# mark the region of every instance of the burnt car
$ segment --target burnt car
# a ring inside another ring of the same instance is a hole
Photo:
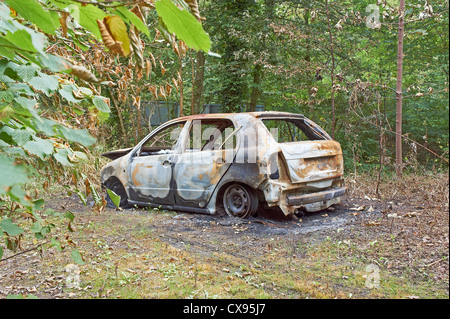
[[[183,117],[168,121],[154,130],[133,148],[117,150],[101,154],[113,160],[101,169],[101,184],[121,196],[120,206],[134,205],[156,207],[164,209],[213,214],[222,208],[230,216],[243,218],[255,214],[259,207],[279,207],[286,216],[298,213],[319,211],[339,202],[345,191],[343,176],[343,156],[340,144],[334,140],[319,126],[303,115],[283,112],[252,112],[227,114],[204,114]]]

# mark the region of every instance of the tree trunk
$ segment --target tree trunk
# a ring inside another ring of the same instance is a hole
[[[182,57],[180,53],[179,60],[179,69],[178,73],[179,87],[179,95],[180,101],[179,99],[180,109],[180,117],[184,116],[184,97],[183,80],[183,76]]]
[[[251,94],[250,107],[249,111],[251,112],[255,112],[257,103],[261,95],[261,90],[260,85],[261,87],[262,73],[262,68],[260,64],[256,64],[255,67],[253,75],[253,86]]]
[[[335,67],[334,48],[332,34],[332,32],[330,24],[329,14],[328,1],[326,0],[325,5],[326,3],[326,11],[328,28],[330,41],[330,47],[332,63],[331,74],[331,91],[332,113],[332,134],[333,140],[335,137],[335,126],[336,122],[335,117],[335,100],[334,95],[335,97],[334,78]]]
[[[192,114],[198,114],[202,112],[203,106],[202,104],[204,76],[205,56],[203,51],[197,51],[196,58],[196,64],[194,82],[193,101]]]
[[[111,89],[109,87],[108,89],[109,95],[117,112],[122,133],[123,146],[126,147],[128,146],[128,141],[127,132],[125,128],[122,116],[122,113],[119,107],[116,99]]]
[[[403,60],[403,42],[404,26],[404,22],[405,0],[400,0],[399,17],[398,42],[397,72],[396,99],[396,153],[396,176],[401,178],[402,174],[402,97],[403,99],[402,90],[402,82]]]

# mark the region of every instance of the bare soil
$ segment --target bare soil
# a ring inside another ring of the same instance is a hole
[[[155,265],[181,262],[179,260],[193,260],[210,265],[213,273],[229,272],[244,280],[246,273],[252,273],[255,279],[254,286],[260,288],[263,297],[288,298],[323,297],[356,298],[448,298],[449,264],[448,174],[436,177],[384,183],[381,196],[373,194],[373,180],[355,183],[348,179],[349,193],[340,205],[328,210],[306,214],[299,219],[286,218],[278,211],[260,211],[257,216],[246,219],[232,218],[222,214],[214,216],[179,212],[169,212],[140,208],[119,211],[107,208],[99,214],[81,204],[76,195],[69,196],[63,193],[53,196],[46,206],[62,212],[69,210],[75,214],[77,231],[68,235],[91,267],[101,274],[115,265],[116,278],[119,261],[118,252],[128,251],[140,257],[155,251],[155,240],[165,244],[164,253],[169,255],[164,261],[154,253],[152,261],[142,269],[136,266],[136,275],[145,268],[147,273],[164,267]],[[0,298],[12,294],[31,294],[43,298],[115,298],[133,298],[134,296],[114,295],[113,288],[106,292],[105,279],[99,290],[87,284],[76,291],[66,288],[66,276],[62,266],[72,261],[54,249],[48,249],[40,253],[35,249],[0,264]],[[383,289],[374,291],[364,286],[364,266],[375,263],[383,273]],[[238,292],[224,288],[223,294],[217,293],[217,297],[255,297],[256,291]],[[268,273],[281,278],[292,271],[292,282],[285,285],[275,279],[271,285],[267,283]],[[185,295],[162,295],[156,291],[138,297],[185,297]],[[181,255],[167,253],[167,246],[179,251]],[[323,264],[323,270],[309,271]],[[300,279],[294,274],[302,272],[304,276]],[[99,256],[105,256],[109,252],[108,258],[100,260]],[[167,285],[163,288],[167,292],[172,286]],[[195,277],[195,288],[200,278]],[[211,297],[206,294],[193,297]],[[351,283],[351,276],[357,278]],[[307,273],[304,267],[310,267]]]

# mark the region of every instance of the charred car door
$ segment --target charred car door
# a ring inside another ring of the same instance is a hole
[[[129,194],[131,201],[159,204],[173,204],[174,202],[173,166],[177,159],[177,147],[179,138],[186,121],[182,121],[165,126],[149,136],[137,147],[132,156],[128,168]]]
[[[218,183],[233,161],[236,151],[237,129],[231,120],[222,118],[217,119],[204,119],[192,121],[189,130],[183,150],[174,168],[174,177],[177,187],[175,198],[177,205],[195,207],[205,207]]]

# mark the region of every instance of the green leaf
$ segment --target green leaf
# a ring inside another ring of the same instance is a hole
[[[11,199],[28,207],[30,206],[30,198],[26,193],[22,187],[18,185],[13,185],[9,191],[8,194],[9,195]]]
[[[21,147],[10,147],[3,150],[10,155],[15,156],[24,157],[28,156],[27,155]],[[1,189],[0,191],[1,193]]]
[[[46,53],[42,54],[40,54],[37,58],[37,59],[41,66],[48,68],[51,72],[63,72],[72,68],[72,64],[71,64],[66,60],[65,59],[52,54]]]
[[[23,81],[28,81],[34,77],[37,71],[35,67],[31,65],[22,65],[21,67],[17,69],[17,74],[21,77]]]
[[[0,260],[2,258],[3,254],[3,249],[0,245]]]
[[[32,22],[35,24],[46,33],[54,34],[55,31],[59,25],[48,11],[44,10],[42,6],[33,0],[6,0],[7,4],[20,14],[23,18]]]
[[[58,251],[61,251],[59,252],[63,251],[63,247],[62,247],[61,243],[54,238],[51,238],[51,247],[56,247]]]
[[[26,183],[28,180],[28,175],[24,166],[22,165],[16,165],[13,159],[7,157],[0,154],[0,194],[4,190],[2,186],[9,187],[16,184]]]
[[[67,155],[68,155],[68,151],[65,149],[59,149],[56,154],[53,155],[54,158],[60,163],[64,166],[72,166],[72,163],[69,162]]]
[[[23,295],[21,294],[10,294],[6,296],[6,299],[11,299],[9,300],[18,299],[25,299]]]
[[[101,197],[93,185],[90,182],[89,186],[94,202],[97,205],[102,204],[102,199]]]
[[[42,229],[42,227],[40,223],[38,222],[34,222],[30,229],[33,233],[40,233]]]
[[[97,7],[91,4],[86,5],[82,5],[78,3],[70,5],[70,13],[75,20],[82,26],[94,34],[97,39],[102,40],[101,34],[96,20],[102,20],[106,15],[106,13]]]
[[[59,85],[58,79],[53,76],[42,73],[40,73],[38,77],[34,77],[27,82],[33,87],[33,89],[41,91],[47,95],[48,96],[54,91],[58,89]]]
[[[37,131],[38,130],[47,136],[51,137],[55,135],[55,132],[54,127],[60,124],[52,120],[40,117],[35,117],[34,119],[34,123],[36,127]]]
[[[111,190],[110,189],[106,189],[109,196],[114,204],[117,208],[120,208],[120,203],[121,197]]]
[[[28,84],[24,83],[12,83],[11,85],[10,83],[9,90],[10,90],[19,94],[21,94],[23,93],[29,96],[35,96],[35,94]]]
[[[132,12],[126,8],[122,6],[119,7],[118,6],[114,12],[114,13],[120,15],[125,21],[130,23],[136,27],[137,29],[145,34],[150,38],[150,34],[148,28],[142,20]]]
[[[74,191],[79,197],[83,204],[83,205],[87,206],[87,201],[86,197],[79,189],[75,189]]]
[[[74,160],[75,162],[79,162],[80,160],[83,161],[88,161],[88,158],[86,154],[82,152],[78,151],[74,151],[74,157],[75,155]]]
[[[12,60],[14,59],[16,54],[15,53],[11,47],[14,47],[14,45],[8,41],[0,37],[0,56],[2,56],[8,59]],[[5,76],[0,76],[0,78],[3,78]]]
[[[18,30],[13,33],[9,32],[3,37],[7,40],[16,47],[17,47],[16,51],[20,52],[25,51],[32,53],[36,53],[40,47],[36,48],[34,44],[33,43],[30,33],[23,29],[24,30]]]
[[[34,141],[30,141],[23,145],[23,148],[31,154],[35,155],[42,159],[46,156],[51,155],[53,152],[53,144],[47,140],[42,139],[38,137],[34,137]]]
[[[14,98],[14,94],[10,91],[9,90],[5,91],[0,91],[0,101],[8,102],[12,102]]]
[[[8,219],[3,219],[0,223],[0,227],[10,236],[15,236],[21,234],[24,230],[18,226],[14,224],[10,218],[6,218]]]
[[[110,113],[110,109],[107,103],[105,102],[103,97],[99,96],[94,96],[92,99],[93,104],[94,104],[99,111],[106,113]]]
[[[77,88],[73,85],[66,85],[61,89],[60,88],[59,92],[67,101],[75,103],[78,103],[82,101],[82,99],[78,99],[73,95],[73,91]]]
[[[82,255],[80,253],[77,249],[73,249],[71,253],[71,257],[74,262],[79,265],[84,265],[86,263],[83,259]]]
[[[30,132],[24,129],[15,129],[11,134],[12,139],[20,146],[22,146],[27,143],[30,139],[32,135]]]
[[[24,108],[29,110],[31,113],[35,109],[37,102],[36,100],[31,98],[31,99],[26,98],[26,97],[19,96],[14,98],[15,101]],[[32,114],[36,114],[35,112]]]
[[[161,17],[169,32],[171,33],[175,33],[177,37],[185,42],[187,46],[199,50],[207,52],[211,49],[211,42],[208,34],[204,31],[202,26],[191,13],[186,10],[181,10],[169,0],[161,0],[155,2],[155,7],[159,17]]]
[[[74,129],[66,127],[61,125],[60,127],[59,125],[59,130],[64,137],[70,141],[75,142],[87,147],[90,146],[95,143],[96,139],[90,135],[86,129]]]
[[[64,214],[64,218],[65,217],[71,221],[73,221],[75,217],[73,213],[69,211],[68,211]]]

